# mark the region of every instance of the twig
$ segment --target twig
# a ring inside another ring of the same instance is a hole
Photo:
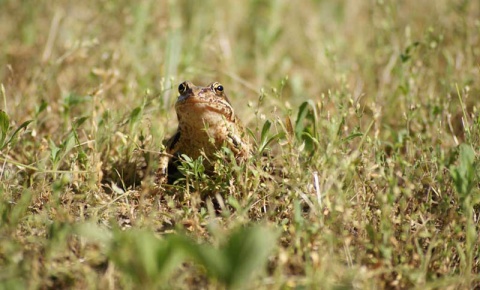
[[[317,198],[318,203],[321,209],[322,205],[322,199],[320,191],[319,182],[318,171],[315,171],[312,173],[313,177],[313,184]]]

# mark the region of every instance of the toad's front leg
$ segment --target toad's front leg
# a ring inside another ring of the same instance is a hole
[[[161,185],[167,183],[168,179],[168,166],[171,159],[175,154],[178,151],[180,135],[179,129],[166,143],[166,147],[165,152],[162,153],[159,159],[159,166],[156,175],[156,179],[155,181],[157,185]]]

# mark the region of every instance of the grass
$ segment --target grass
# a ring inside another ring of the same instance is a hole
[[[186,1],[81,1],[4,1],[0,1],[0,108],[0,266],[0,287],[7,289],[117,289],[130,288],[358,289],[381,288],[463,289],[479,287],[479,182],[480,118],[478,102],[480,91],[480,7],[477,1],[302,1]],[[153,190],[151,173],[155,170],[163,139],[175,132],[177,122],[173,107],[178,84],[186,79],[202,85],[220,81],[257,147],[255,158],[238,165],[227,152],[221,153],[213,176],[206,175],[200,161],[188,159],[182,163],[183,180],[163,190]],[[140,170],[139,161],[148,160],[148,170]]]

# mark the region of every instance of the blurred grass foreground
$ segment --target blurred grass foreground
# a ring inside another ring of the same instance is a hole
[[[465,0],[274,1],[260,0],[236,1],[67,1],[0,0],[0,289],[252,289],[474,289],[480,287],[479,265],[480,139],[480,2]],[[179,167],[184,177],[159,191],[152,190],[152,177],[163,140],[175,133],[177,122],[173,107],[179,83],[187,79],[202,86],[214,81],[221,82],[243,124],[248,128],[257,152],[245,165],[228,161],[228,151],[214,163],[215,175],[206,174],[201,162],[186,158]],[[147,170],[139,171],[138,160],[147,161]]]

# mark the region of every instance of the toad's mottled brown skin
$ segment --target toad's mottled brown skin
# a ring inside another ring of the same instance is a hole
[[[184,154],[196,160],[199,156],[203,155],[208,159],[214,158],[214,153],[218,151],[222,146],[227,146],[235,155],[239,159],[244,159],[249,157],[251,148],[244,129],[236,115],[227,97],[224,92],[224,87],[220,84],[215,82],[205,87],[196,86],[188,80],[179,85],[178,91],[180,95],[175,105],[178,121],[178,127],[177,131],[166,143],[166,151],[160,159],[159,168],[157,174],[157,183],[161,184],[166,182],[168,171],[168,165],[172,157]]]

